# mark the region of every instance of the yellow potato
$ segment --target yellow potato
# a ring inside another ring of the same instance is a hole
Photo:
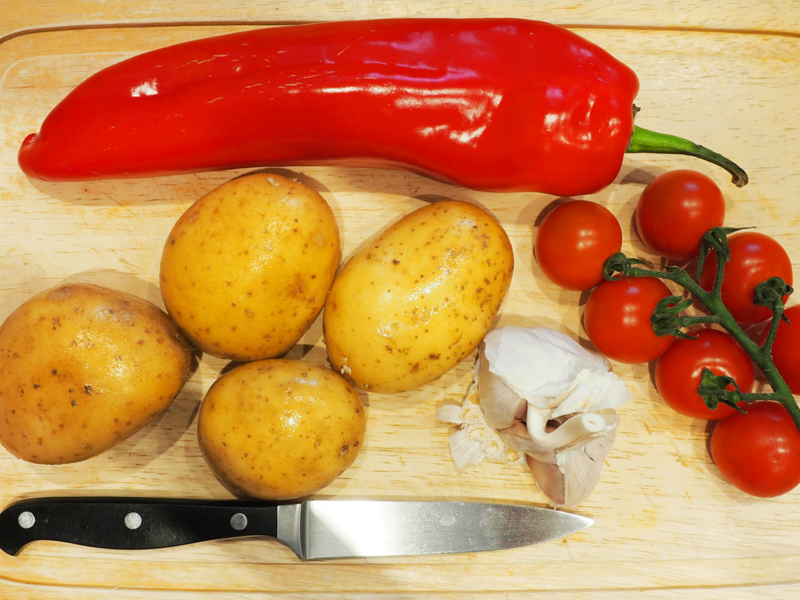
[[[217,357],[246,361],[275,357],[289,350],[312,325],[322,308],[340,261],[340,245],[338,227],[330,207],[318,193],[305,185],[272,174],[252,174],[229,181],[198,200],[177,221],[166,242],[161,261],[160,287],[166,309],[186,335],[203,351]]]
[[[312,494],[333,482],[355,460],[363,445],[366,422],[364,407],[357,393],[346,381],[331,370],[304,361],[274,359],[252,362],[233,369],[214,383],[203,400],[198,421],[198,439],[206,461],[220,480],[238,493],[264,499],[290,499]]]
[[[326,303],[323,324],[328,354],[335,369],[357,387],[377,392],[392,393],[414,389],[443,375],[474,350],[488,331],[510,285],[514,263],[512,247],[506,233],[493,217],[478,207],[463,202],[443,201],[416,210],[399,221],[349,260],[335,280]]]
[[[105,451],[131,435],[167,408],[182,388],[188,376],[191,360],[189,348],[166,314],[150,302],[123,292],[88,284],[66,284],[45,291],[28,300],[10,315],[0,328],[0,442],[15,456],[34,463],[59,464],[84,460]]]

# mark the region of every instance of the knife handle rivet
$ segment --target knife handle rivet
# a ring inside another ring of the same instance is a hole
[[[25,511],[20,513],[18,517],[18,523],[20,527],[24,529],[28,529],[32,528],[35,523],[35,517],[33,513],[29,511]]]
[[[247,525],[247,518],[244,514],[240,513],[236,513],[231,517],[230,522],[231,527],[235,530],[240,531],[244,530]]]
[[[125,526],[129,529],[133,530],[137,529],[141,526],[142,522],[142,518],[138,513],[134,512],[130,512],[125,516],[124,521]]]

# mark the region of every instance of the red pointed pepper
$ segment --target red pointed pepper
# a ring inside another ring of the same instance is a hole
[[[255,30],[187,42],[139,55],[102,70],[79,85],[46,117],[39,133],[27,136],[19,151],[19,165],[28,176],[53,182],[142,177],[232,168],[289,165],[339,165],[402,168],[470,188],[494,191],[536,191],[562,195],[592,194],[610,184],[619,172],[625,151],[674,152],[697,155],[729,169],[738,185],[746,183],[746,174],[730,161],[690,142],[633,127],[633,101],[639,88],[635,73],[598,46],[565,29],[545,23],[518,19],[397,19],[296,25]]]

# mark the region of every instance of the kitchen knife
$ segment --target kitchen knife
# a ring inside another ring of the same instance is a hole
[[[16,554],[28,543],[38,540],[51,540],[102,548],[131,550],[170,547],[211,540],[250,536],[267,536],[279,539],[305,560],[359,557],[460,553],[506,549],[534,544],[566,536],[591,526],[593,519],[551,509],[503,504],[452,502],[341,500],[314,500],[292,504],[273,504],[254,502],[100,497],[62,498],[26,499],[13,504],[0,513],[0,548],[8,554]]]

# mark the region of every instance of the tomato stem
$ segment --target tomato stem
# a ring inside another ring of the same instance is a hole
[[[771,352],[774,341],[777,334],[778,327],[782,318],[783,318],[784,308],[782,303],[780,305],[775,307],[770,325],[770,327],[764,342],[759,351],[767,358],[771,357]]]
[[[775,400],[775,393],[744,393],[740,395],[741,400],[748,402],[752,402],[760,400]]]
[[[663,324],[668,320],[662,317],[669,311],[666,307],[658,306],[652,320],[654,331],[659,335],[688,336],[681,329],[692,325],[704,323],[715,323],[720,325],[741,345],[764,375],[774,392],[768,393],[742,393],[738,391],[730,393],[738,399],[734,401],[726,398],[724,402],[736,408],[736,402],[751,402],[766,400],[778,402],[788,411],[796,426],[800,431],[800,408],[795,400],[791,390],[772,362],[771,351],[784,310],[782,295],[791,293],[792,289],[782,282],[767,281],[760,285],[778,291],[773,294],[774,301],[765,304],[773,311],[771,324],[764,343],[760,346],[747,335],[724,304],[721,297],[721,287],[729,254],[727,250],[727,228],[715,228],[706,233],[702,242],[696,279],[680,267],[669,266],[663,272],[636,266],[647,263],[639,259],[628,259],[622,252],[609,257],[604,266],[604,278],[610,281],[618,277],[651,277],[670,281],[682,287],[701,303],[709,315],[695,316],[671,316],[672,329]],[[717,265],[714,284],[711,291],[704,290],[698,282],[705,258],[713,250],[717,251]],[[712,410],[720,400],[714,397],[709,404]],[[686,306],[685,301],[680,303],[681,308]]]
[[[690,327],[694,325],[701,324],[712,324],[719,323],[719,318],[715,315],[708,315],[706,316],[682,316],[679,321],[681,327]]]

